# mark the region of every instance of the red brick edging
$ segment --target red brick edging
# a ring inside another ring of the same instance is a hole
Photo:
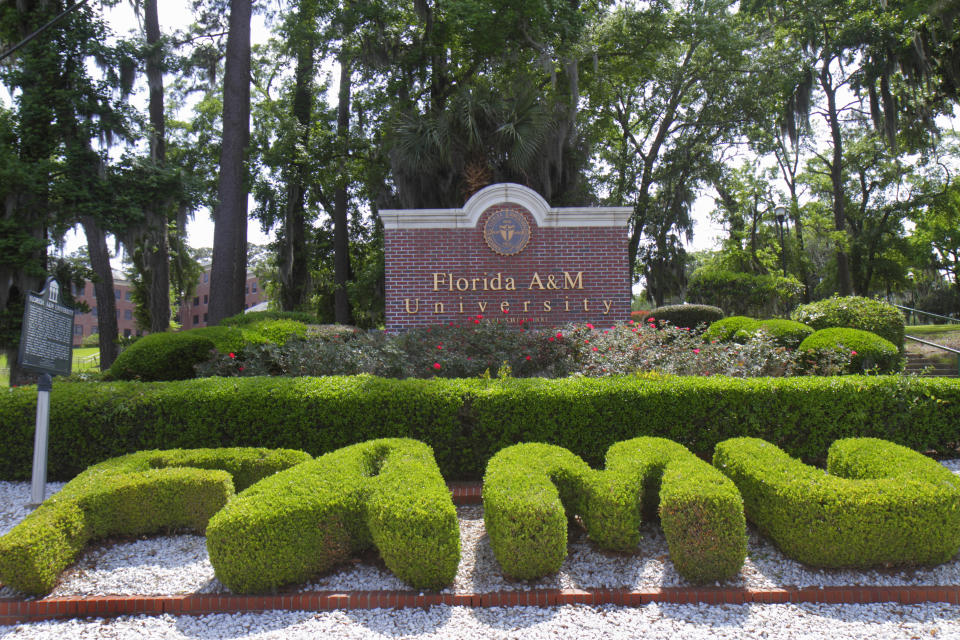
[[[555,606],[572,604],[638,606],[654,603],[695,604],[796,603],[862,604],[886,602],[909,604],[928,602],[960,603],[960,586],[904,587],[817,587],[770,589],[762,590],[716,587],[680,587],[644,590],[614,589],[567,590],[547,589],[469,594],[419,593],[407,591],[377,591],[315,592],[257,596],[217,595],[60,597],[35,600],[0,599],[0,626],[58,618],[109,617],[124,615],[197,615],[252,612],[271,610],[310,611],[386,608],[423,608],[438,605],[479,607],[518,606]]]
[[[58,618],[111,617],[123,615],[201,615],[219,613],[259,612],[268,610],[315,611],[342,609],[405,608],[424,608],[438,605],[480,607],[515,606],[552,606],[572,604],[639,606],[652,603],[698,604],[795,603],[861,604],[887,602],[906,604],[933,602],[960,604],[960,586],[899,586],[893,587],[842,586],[768,589],[753,589],[718,587],[676,587],[642,590],[618,589],[591,589],[579,590],[539,589],[469,594],[428,593],[408,591],[330,591],[248,596],[237,595],[124,596],[53,597],[34,600],[0,599],[0,626]],[[480,483],[449,483],[456,504],[477,504],[481,502]]]

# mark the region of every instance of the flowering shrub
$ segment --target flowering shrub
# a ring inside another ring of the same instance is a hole
[[[596,377],[619,375],[675,375],[752,377],[842,373],[848,359],[832,352],[803,353],[786,348],[767,332],[758,332],[740,344],[705,341],[699,330],[675,326],[649,318],[650,322],[634,322],[605,328],[588,324],[567,325],[551,330],[528,330],[519,324],[497,322],[476,316],[463,325],[456,324],[411,330],[397,335],[381,332],[347,331],[322,335],[293,336],[284,344],[252,344],[229,354],[216,354],[196,368],[200,376],[315,376],[368,374],[391,378],[458,378],[499,376],[561,378],[573,375]]]

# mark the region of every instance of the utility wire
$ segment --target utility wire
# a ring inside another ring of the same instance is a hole
[[[20,42],[0,55],[0,62],[1,62],[16,51],[30,42],[71,12],[87,2],[87,0],[79,0],[52,19],[47,23],[32,33],[27,36]]]

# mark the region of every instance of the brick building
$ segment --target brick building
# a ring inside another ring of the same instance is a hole
[[[118,330],[121,337],[137,336],[146,333],[137,328],[134,318],[134,303],[132,299],[132,285],[121,273],[114,271],[114,288],[116,301]],[[207,326],[207,313],[210,290],[210,268],[206,267],[201,276],[195,296],[183,305],[176,319],[184,329]],[[74,347],[80,346],[83,338],[98,332],[97,305],[93,282],[86,281],[82,288],[74,286],[73,293],[78,303],[83,301],[91,308],[89,313],[76,313],[74,320]],[[267,299],[259,285],[258,279],[252,274],[248,274],[246,286],[245,310]]]

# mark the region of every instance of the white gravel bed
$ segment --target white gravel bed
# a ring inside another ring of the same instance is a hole
[[[544,608],[523,607],[479,609],[440,606],[423,609],[314,612],[269,612],[254,614],[190,616],[126,616],[111,620],[70,620],[41,622],[0,628],[0,638],[11,640],[18,638],[45,639],[199,639],[206,640],[244,638],[292,640],[326,637],[342,639],[447,639],[451,638],[541,640],[561,638],[593,639],[635,638],[672,640],[676,638],[814,639],[849,639],[960,638],[960,607],[936,603],[919,605],[840,605],[808,604],[786,605],[757,604],[716,606],[653,604],[637,608],[572,606]]]
[[[445,593],[477,593],[535,588],[585,589],[590,588],[628,588],[637,590],[689,585],[674,569],[662,531],[657,525],[643,525],[641,542],[635,554],[613,554],[596,549],[581,530],[571,530],[568,557],[558,573],[535,581],[513,581],[504,577],[493,555],[483,524],[483,509],[478,504],[458,507],[461,538],[461,562],[455,580]],[[197,535],[170,535],[108,542],[90,546],[62,576],[51,596],[132,595],[178,595],[225,592],[225,587],[216,580],[206,552],[205,538]],[[960,585],[960,554],[948,563],[931,567],[864,571],[815,569],[784,557],[769,540],[750,530],[747,561],[739,575],[724,584],[728,586],[758,588],[836,586]],[[411,590],[409,586],[399,580],[371,554],[364,559],[356,559],[295,589],[302,591],[329,590]],[[0,482],[0,532],[6,532],[28,512],[21,507],[29,498],[29,483]],[[20,594],[0,585],[0,597],[16,597]],[[960,473],[960,460],[946,463],[953,470]],[[51,485],[51,493],[63,485]]]

